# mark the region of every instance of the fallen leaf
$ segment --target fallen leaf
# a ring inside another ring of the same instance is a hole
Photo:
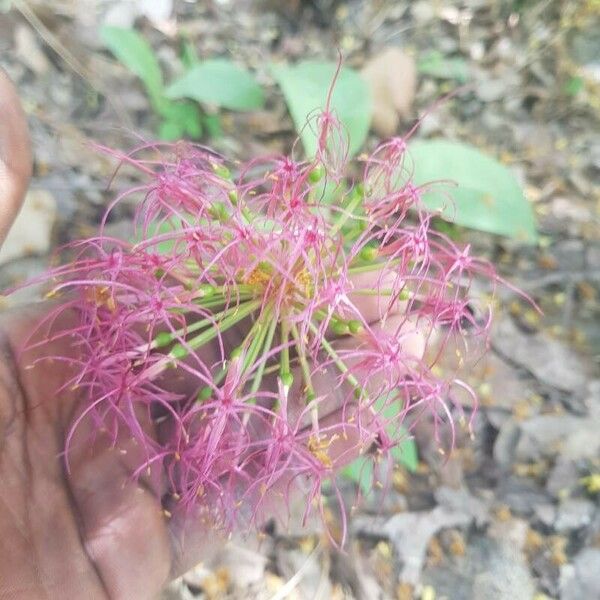
[[[379,135],[383,137],[391,137],[396,131],[401,119],[406,119],[410,114],[416,91],[416,68],[413,58],[398,48],[391,47],[370,59],[365,65],[361,72],[370,87],[373,103],[372,129]]]

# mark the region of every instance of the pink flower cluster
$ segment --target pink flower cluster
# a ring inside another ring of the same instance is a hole
[[[367,455],[380,465],[422,416],[431,420],[439,443],[453,437],[456,417],[461,418],[465,402],[472,417],[477,403],[472,389],[453,376],[441,377],[435,366],[447,342],[467,359],[469,338],[485,335],[489,327],[489,310],[475,318],[470,302],[471,281],[478,276],[496,281],[493,268],[431,227],[432,216],[421,204],[422,189],[412,184],[412,169],[404,138],[393,138],[350,165],[340,125],[328,110],[315,119],[320,149],[311,161],[276,155],[237,165],[205,147],[187,143],[145,145],[119,158],[140,172],[143,183],[116,198],[106,215],[129,196],[136,200],[136,239],[124,241],[100,235],[71,245],[76,259],[54,270],[51,295],[62,299],[47,319],[68,312],[73,326],[53,334],[66,337],[76,351],[70,360],[75,373],[67,387],[80,390],[85,405],[67,440],[67,457],[76,430],[85,419],[117,440],[132,437],[145,454],[137,475],[158,464],[166,475],[174,505],[210,507],[212,521],[228,528],[239,520],[260,522],[273,498],[289,499],[299,487],[306,496],[306,512],[322,509],[321,490],[325,481],[336,492],[336,473],[358,455]],[[442,425],[451,436],[441,436]]]

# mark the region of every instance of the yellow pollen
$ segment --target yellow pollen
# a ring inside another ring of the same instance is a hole
[[[55,289],[52,289],[52,290],[47,293],[46,292],[45,298],[47,299],[51,299],[59,296],[59,292]]]
[[[306,297],[311,297],[313,292],[313,286],[311,277],[306,267],[298,272],[296,279],[297,285],[303,292]]]
[[[308,451],[327,468],[332,468],[333,463],[328,453],[329,448],[333,439],[321,439],[316,436],[311,436],[308,441]]]
[[[252,285],[260,286],[261,287],[269,283],[271,279],[271,274],[266,272],[263,268],[259,266],[251,271],[246,277],[245,280],[247,284]]]
[[[107,286],[93,286],[95,287],[88,288],[86,292],[86,299],[94,303],[98,307],[106,306],[111,312],[116,312],[116,303],[112,295],[111,289]]]

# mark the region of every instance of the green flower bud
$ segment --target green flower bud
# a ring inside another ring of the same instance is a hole
[[[311,170],[308,177],[310,182],[313,183],[317,183],[322,179],[325,174],[325,171],[324,166],[320,165]]]
[[[204,386],[199,392],[197,397],[197,401],[199,402],[203,402],[209,399],[213,393],[213,389],[209,386]]]
[[[369,262],[373,261],[377,258],[378,254],[378,249],[374,247],[368,246],[360,250],[359,257],[363,260]]]
[[[157,334],[154,339],[154,343],[155,347],[160,348],[164,347],[168,345],[173,341],[173,337],[171,333],[164,331]]]
[[[292,385],[294,380],[294,378],[291,372],[287,371],[284,371],[280,373],[280,377],[283,384],[283,385],[289,389]]]
[[[342,321],[332,320],[331,325],[331,329],[335,335],[347,335],[349,332],[349,328],[348,324]]]
[[[201,284],[198,289],[202,293],[202,297],[204,298],[208,298],[212,296],[215,292],[216,291],[214,286],[210,284]]]
[[[189,353],[187,348],[181,344],[177,344],[177,345],[173,347],[169,353],[169,357],[180,360],[186,357]]]
[[[364,328],[363,327],[361,322],[357,320],[353,319],[348,322],[348,327],[350,331],[350,333],[355,334],[362,332]]]
[[[221,178],[226,180],[230,180],[231,178],[231,173],[229,169],[224,165],[215,163],[212,166],[214,173]]]

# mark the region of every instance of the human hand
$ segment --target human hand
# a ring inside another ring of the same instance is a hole
[[[71,472],[67,474],[62,456],[66,434],[78,409],[79,398],[76,392],[57,392],[69,378],[68,366],[54,362],[35,362],[46,354],[67,356],[74,351],[64,341],[20,355],[21,342],[35,329],[35,322],[43,317],[43,309],[33,307],[0,314],[0,505],[0,599],[73,598],[153,598],[173,576],[203,557],[212,546],[206,532],[186,528],[184,543],[182,522],[164,518],[159,490],[146,481],[133,482],[130,476],[135,452],[125,444],[118,450],[99,438],[71,457]],[[7,77],[0,71],[0,242],[4,239],[22,203],[31,171],[31,161],[26,121],[15,91]]]
[[[4,314],[0,319],[0,351],[3,356],[0,374],[0,496],[4,509],[0,515],[0,598],[95,598],[126,599],[155,597],[170,579],[216,550],[222,541],[219,534],[193,519],[166,518],[161,501],[164,493],[160,471],[137,481],[131,475],[140,462],[139,451],[129,440],[121,439],[117,445],[99,435],[92,437],[85,427],[78,429],[79,443],[73,444],[67,472],[64,459],[65,438],[83,404],[79,391],[63,389],[71,376],[67,363],[43,360],[47,356],[69,356],[75,352],[66,338],[20,353],[23,343],[44,315],[44,308],[33,308]],[[30,172],[30,160],[25,122],[14,90],[6,78],[0,77],[0,111],[9,116],[0,127],[0,207],[0,234],[6,233],[22,201]],[[372,296],[362,307],[376,321],[377,299]],[[332,457],[347,451],[352,441],[331,448]],[[147,423],[149,434],[158,435],[155,423]],[[333,389],[325,376],[321,382],[322,390]],[[66,323],[55,323],[59,330],[69,329]],[[66,312],[60,317],[67,320],[71,317]]]

